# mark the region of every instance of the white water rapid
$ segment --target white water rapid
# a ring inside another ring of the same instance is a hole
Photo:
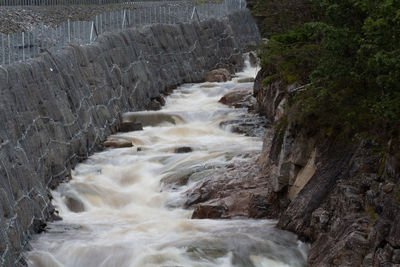
[[[226,165],[233,161],[245,160],[241,155],[247,153],[259,153],[262,146],[262,139],[233,133],[220,127],[220,121],[233,119],[247,111],[243,109],[234,109],[217,102],[225,94],[236,87],[251,86],[252,84],[240,84],[234,81],[223,83],[215,83],[215,87],[210,87],[210,83],[184,85],[175,90],[167,99],[165,107],[159,113],[176,115],[176,124],[165,122],[155,126],[144,127],[143,131],[120,133],[116,135],[133,141],[134,146],[129,148],[109,149],[92,156],[73,170],[71,181],[58,187],[52,194],[54,198],[53,202],[63,220],[49,223],[45,232],[36,236],[32,243],[32,250],[25,254],[31,267],[108,267],[183,266],[187,267],[228,266],[306,266],[307,245],[297,240],[295,235],[275,228],[276,221],[266,220],[236,219],[228,220],[191,219],[192,210],[183,209],[182,205],[185,200],[184,192],[199,181],[195,179],[189,180],[188,184],[173,190],[163,190],[160,181],[163,177],[172,175],[185,169],[208,164],[217,166]],[[238,74],[238,78],[253,76],[257,73],[254,68],[247,67],[245,71]],[[177,147],[189,147],[194,150],[189,153],[173,153]]]

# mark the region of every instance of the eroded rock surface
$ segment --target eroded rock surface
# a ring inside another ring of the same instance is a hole
[[[222,171],[214,173],[209,176],[195,187],[186,192],[187,197],[186,206],[195,208],[192,218],[202,219],[205,218],[227,218],[248,217],[259,218],[265,216],[264,212],[268,207],[269,203],[258,197],[264,194],[267,187],[265,178],[260,176],[259,165],[256,161],[258,155],[249,155],[249,161],[235,163],[228,166]]]
[[[279,219],[278,226],[283,229],[289,230],[299,235],[301,239],[312,243],[308,258],[308,266],[399,266],[400,214],[400,194],[397,144],[394,140],[389,143],[386,155],[382,153],[378,145],[370,142],[356,140],[352,143],[335,142],[314,133],[307,132],[306,128],[293,122],[291,115],[285,114],[282,104],[294,85],[287,87],[277,81],[263,88],[262,81],[267,75],[262,70],[257,77],[255,87],[255,95],[258,101],[260,112],[266,116],[275,126],[264,135],[264,147],[260,158],[261,172],[267,186],[261,199],[270,205],[272,209],[262,215]]]

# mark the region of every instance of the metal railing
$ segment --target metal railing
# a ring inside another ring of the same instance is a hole
[[[218,3],[212,2],[201,4],[166,6],[161,5],[144,7],[137,9],[129,9],[113,12],[104,13],[96,16],[93,20],[87,21],[67,21],[56,28],[51,28],[44,25],[43,24],[31,31],[12,34],[0,34],[0,65],[5,65],[20,61],[24,61],[36,56],[44,51],[57,50],[69,44],[76,44],[80,45],[89,44],[96,40],[97,37],[105,32],[117,31],[129,27],[140,27],[146,25],[158,23],[163,24],[187,23],[193,20],[204,20],[210,18],[219,18],[245,7],[243,0],[225,0]]]
[[[115,4],[123,4],[139,2],[148,1],[155,1],[153,0],[0,0],[0,6],[41,6],[64,5],[94,5]],[[163,2],[172,1],[170,0],[158,0],[156,1]]]

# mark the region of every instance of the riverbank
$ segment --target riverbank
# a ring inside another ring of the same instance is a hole
[[[244,168],[253,164],[253,157],[260,155],[262,137],[253,131],[239,134],[231,131],[250,123],[259,123],[258,115],[247,113],[247,108],[233,108],[218,102],[223,96],[242,92],[253,83],[238,83],[243,78],[248,78],[249,73],[237,73],[233,81],[182,85],[165,98],[165,106],[159,111],[131,112],[123,115],[124,121],[142,125],[142,130],[114,134],[107,139],[115,145],[121,144],[121,148],[112,148],[95,154],[73,169],[71,182],[63,184],[53,192],[55,206],[63,220],[49,224],[43,234],[37,236],[27,257],[31,267],[70,266],[104,267],[113,265],[124,266],[211,266],[304,266],[308,247],[297,239],[293,234],[275,228],[275,221],[247,219],[225,199],[226,208],[230,213],[231,220],[194,220],[193,209],[188,207],[188,201],[200,185],[216,183],[216,176],[224,173],[229,175],[238,166]],[[233,190],[238,190],[237,179],[224,180]],[[214,210],[202,214],[209,215],[218,211]]]
[[[255,84],[255,91],[261,112],[275,125],[264,137],[263,151],[259,161],[262,166],[261,171],[269,188],[262,204],[266,211],[263,215],[268,218],[277,218],[279,228],[291,231],[299,235],[302,239],[312,244],[307,262],[308,266],[395,266],[400,263],[399,251],[400,202],[399,171],[395,143],[389,143],[388,153],[381,149],[378,143],[360,138],[349,140],[333,139],[319,132],[310,132],[306,126],[297,123],[294,114],[288,113],[284,106],[294,87],[286,86],[278,82],[264,85],[265,72],[261,69]]]

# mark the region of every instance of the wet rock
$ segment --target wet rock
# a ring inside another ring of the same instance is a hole
[[[148,110],[156,111],[161,109],[162,107],[162,106],[157,100],[153,100],[151,101],[146,105],[145,109]]]
[[[261,218],[272,217],[274,216],[270,214],[274,211],[272,204],[270,200],[270,195],[267,193],[258,193],[254,194],[251,194],[249,204],[248,210],[248,214],[249,218]]]
[[[370,253],[366,255],[363,260],[362,265],[364,267],[373,267],[373,263],[374,257],[372,253]]]
[[[388,193],[392,192],[392,191],[395,186],[395,184],[391,183],[387,183],[389,184],[386,184],[382,186],[382,190],[386,193]]]
[[[249,55],[249,59],[251,67],[257,67],[259,62],[259,60],[256,54],[252,52],[250,52]]]
[[[322,226],[322,227],[328,223],[330,218],[329,212],[321,208],[319,208],[313,212],[312,215],[311,221],[311,225],[314,225],[318,227]]]
[[[206,73],[206,79],[205,77],[206,82],[224,82],[232,80],[231,79],[231,77],[230,72],[226,69],[220,68]]]
[[[393,246],[397,248],[400,248],[400,214],[396,214],[396,216],[392,225],[391,228],[390,232],[387,239],[389,243]]]
[[[368,243],[365,232],[371,222],[365,217],[358,218],[354,216],[350,216],[343,221],[340,226],[335,229],[335,231],[328,234],[320,234],[319,238],[314,243],[308,257],[308,264],[311,266],[332,266],[331,264],[339,266],[361,266],[363,260],[363,255],[365,255],[368,248]]]
[[[56,223],[58,224],[51,224],[47,225],[46,229],[44,230],[48,233],[56,234],[61,233],[65,233],[69,231],[75,231],[83,229],[81,225],[73,224],[62,224]]]
[[[162,95],[155,97],[151,98],[149,103],[146,105],[145,109],[148,110],[157,111],[161,109],[165,104],[165,99]]]
[[[252,89],[253,88],[250,87],[246,88],[242,88],[234,90],[228,93],[222,97],[219,101],[220,103],[237,108],[252,107],[254,111],[254,108],[256,104],[254,97],[252,97]]]
[[[393,251],[392,258],[392,262],[395,264],[400,264],[400,249],[394,249]]]
[[[223,121],[220,123],[220,127],[227,129],[235,133],[244,134],[247,136],[258,137],[262,137],[270,124],[268,120],[264,117],[260,116],[256,114],[247,114],[242,116],[241,116],[234,120]]]
[[[176,153],[189,153],[193,151],[194,150],[190,147],[181,147],[177,148],[173,151]]]
[[[45,229],[47,225],[45,221],[38,219],[35,218],[33,221],[33,228],[35,229],[36,233],[43,233],[41,232],[45,231]]]
[[[167,123],[176,124],[182,122],[184,122],[184,120],[181,116],[177,114],[160,111],[143,111],[139,112],[132,112],[124,113],[122,116],[123,123],[133,123],[142,125],[143,127],[150,126],[154,126],[158,125],[162,123]]]
[[[79,200],[78,200],[75,198],[68,196],[66,196],[64,201],[70,211],[75,212],[77,213],[82,212],[85,210],[84,204]]]
[[[177,187],[182,186],[187,184],[189,178],[192,174],[193,173],[191,170],[187,170],[189,171],[186,171],[178,173],[174,173],[167,176],[161,179],[160,183],[161,183],[163,188],[175,189]]]
[[[108,140],[103,143],[104,147],[119,148],[123,148],[132,147],[133,145],[131,141],[122,139],[111,139],[113,140]]]
[[[204,84],[199,87],[201,88],[213,88],[218,86],[214,84],[213,84]]]
[[[143,130],[143,125],[139,122],[140,123],[128,121],[123,121],[121,124],[119,131],[122,132],[140,131]]]
[[[160,182],[163,189],[175,189],[178,187],[186,185],[189,182],[197,181],[203,179],[211,174],[215,174],[219,172],[222,167],[213,165],[206,165],[202,166],[198,166],[192,167],[185,169],[181,169],[167,174],[162,178]],[[193,197],[190,205],[195,204],[195,199],[197,198]]]
[[[266,116],[273,123],[277,112],[277,109],[279,105],[285,97],[287,92],[289,89],[284,84],[279,81],[277,81],[267,85],[265,88],[263,85],[263,81],[268,75],[265,70],[262,69],[257,75],[254,82],[254,96],[256,97],[258,105],[257,109],[260,114]]]
[[[222,171],[215,173],[211,173],[198,182],[195,186],[186,192],[186,207],[196,207],[192,218],[228,218],[247,217],[260,218],[265,216],[265,212],[269,212],[268,208],[269,204],[268,200],[263,198],[267,186],[263,177],[259,177],[259,165],[256,163],[257,153],[249,158],[240,162],[233,163]]]
[[[198,204],[200,205],[197,205],[192,215],[192,219],[214,219],[221,218],[221,216],[229,209],[225,206],[221,205],[202,204]]]
[[[58,213],[59,212],[55,212],[49,217],[48,221],[50,222],[61,221],[62,219],[61,215],[60,217]]]
[[[166,102],[165,97],[163,95],[159,95],[159,96],[152,98],[152,100],[156,101],[162,105],[160,106],[164,106]]]
[[[396,138],[392,138],[388,143],[388,151],[386,154],[385,159],[386,157],[385,164],[385,168],[387,172],[394,176],[398,178],[400,177],[400,137]]]
[[[255,79],[251,77],[246,77],[248,78],[242,78],[237,80],[236,82],[239,83],[251,83],[255,81]]]

